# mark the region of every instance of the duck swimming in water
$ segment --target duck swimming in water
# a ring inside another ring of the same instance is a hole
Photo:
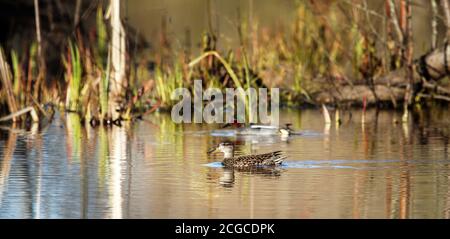
[[[213,134],[226,133],[226,134],[231,133],[238,136],[275,136],[280,135],[283,137],[287,137],[297,135],[302,135],[302,133],[294,131],[291,127],[291,124],[287,124],[283,127],[276,126],[270,125],[264,125],[250,124],[247,126],[244,124],[236,123],[231,124],[225,124],[222,128],[222,130],[217,130],[213,131]],[[225,128],[235,128],[231,131],[224,131]]]
[[[226,167],[242,168],[246,168],[264,166],[280,166],[285,158],[288,157],[284,156],[282,151],[277,151],[269,153],[253,155],[238,156],[234,157],[234,145],[231,143],[222,143],[215,147],[214,147],[208,151],[208,154],[218,151],[224,153],[224,158],[222,164]]]

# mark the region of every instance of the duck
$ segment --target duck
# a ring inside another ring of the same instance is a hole
[[[282,128],[279,128],[279,132],[282,138],[283,137],[288,137],[292,135],[299,135],[302,133],[298,133],[296,132],[291,128],[292,124],[288,124],[290,123],[284,125],[286,126]]]
[[[264,125],[250,124],[247,126],[242,123],[233,122],[235,123],[229,123],[224,125],[221,129],[231,128],[235,129],[233,130],[234,135],[245,136],[273,136],[280,135],[283,137],[287,137],[295,135],[301,135],[302,133],[294,131],[291,127],[292,124],[287,124],[283,127],[276,126],[270,125]],[[220,130],[212,132],[215,133],[222,132]]]
[[[260,154],[249,155],[239,156],[234,156],[234,143],[224,142],[208,150],[208,155],[218,151],[223,153],[224,157],[222,163],[224,167],[241,168],[263,167],[266,166],[282,166],[283,160],[288,157],[284,156],[282,151],[276,151],[268,153]]]
[[[238,120],[234,119],[235,120],[231,123],[227,123],[223,124],[220,128],[222,129],[233,128],[240,128],[245,127],[245,124],[243,123],[238,122]]]

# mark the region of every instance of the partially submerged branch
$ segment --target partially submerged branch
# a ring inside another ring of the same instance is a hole
[[[14,119],[19,117],[20,116],[25,114],[30,113],[30,114],[34,123],[39,121],[39,119],[38,115],[34,108],[30,106],[31,107],[28,107],[13,113],[7,116],[3,117],[0,118],[0,122],[2,122],[12,120],[14,121]]]
[[[324,121],[326,124],[330,124],[331,122],[331,118],[329,112],[327,108],[323,103],[322,105],[322,109],[323,113]]]
[[[125,81],[125,57],[126,53],[125,44],[125,38],[126,34],[123,26],[121,20],[121,9],[120,0],[111,0],[111,27],[112,31],[111,44],[111,53],[112,73],[113,71],[111,82],[110,80],[109,105],[109,113],[112,118],[112,120],[116,120],[120,118],[120,113],[118,112],[120,109],[120,102],[122,95],[124,91]]]

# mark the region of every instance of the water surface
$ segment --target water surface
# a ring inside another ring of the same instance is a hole
[[[393,123],[402,116],[393,111],[367,112],[365,125],[360,123],[361,114],[357,111],[343,113],[343,125],[324,127],[320,111],[310,110],[286,110],[281,112],[281,121],[291,123],[306,134],[285,140],[278,137],[243,137],[210,135],[217,125],[177,125],[171,122],[170,115],[159,114],[151,115],[144,120],[121,128],[100,128],[82,127],[75,115],[57,117],[48,127],[35,127],[25,130],[2,126],[0,130],[0,218],[450,218],[450,163],[448,151],[450,127],[447,111],[425,112],[411,116],[412,122],[408,124]],[[282,149],[289,158],[279,169],[261,169],[250,171],[231,171],[220,166],[221,154],[209,156],[205,153],[209,147],[225,140],[236,142],[238,154],[261,153]]]

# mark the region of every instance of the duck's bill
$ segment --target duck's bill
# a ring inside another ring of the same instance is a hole
[[[211,148],[207,151],[207,154],[211,154],[215,152],[217,150],[217,146],[215,146]]]
[[[222,129],[228,128],[232,126],[230,123],[228,123],[224,124],[221,128]]]

